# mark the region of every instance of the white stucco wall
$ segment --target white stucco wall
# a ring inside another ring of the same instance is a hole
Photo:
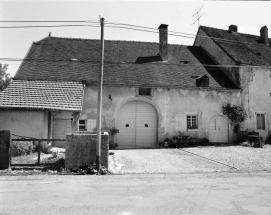
[[[175,114],[196,112],[200,114],[199,121],[199,128],[198,132],[192,132],[188,134],[191,136],[195,136],[200,138],[207,137],[208,139],[208,131],[209,121],[213,116],[221,114],[221,110],[222,104],[228,102],[232,104],[240,104],[240,91],[230,92],[221,92],[202,90],[198,89],[194,90],[172,89],[153,88],[153,98],[139,97],[136,96],[136,87],[108,87],[104,86],[103,91],[103,101],[102,118],[103,122],[102,124],[104,128],[109,127],[116,127],[116,123],[118,115],[118,111],[121,106],[127,102],[135,100],[139,100],[144,101],[154,106],[158,113],[158,141],[162,141],[167,137],[171,137],[179,133],[179,131],[175,130],[174,118]],[[87,119],[96,119],[97,109],[97,87],[87,86],[85,89],[84,95],[83,110],[80,118]],[[232,132],[230,132],[230,142],[232,136]],[[111,95],[112,101],[109,97],[109,93]]]
[[[47,138],[48,132],[48,112],[44,111],[39,111],[17,110],[0,110],[0,130],[11,130],[13,134],[30,137],[37,138]],[[15,136],[12,138],[16,138]]]
[[[266,113],[265,121],[266,120],[265,124],[266,129],[262,131],[258,131],[265,140],[268,135],[268,130],[271,130],[270,125],[271,122],[268,122],[267,114],[271,112],[271,79],[270,77],[271,69],[262,68],[256,67],[242,67],[240,69],[242,89],[242,93],[243,92],[241,96],[243,104],[249,114],[249,117],[244,124],[243,129],[246,130],[251,130],[256,131],[256,117],[255,113]]]

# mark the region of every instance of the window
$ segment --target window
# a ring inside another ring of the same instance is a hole
[[[151,88],[139,88],[138,93],[139,96],[151,96]]]
[[[265,130],[265,114],[261,113],[257,113],[256,116],[256,126],[257,130]]]
[[[199,87],[209,87],[209,80],[208,76],[204,75],[203,77],[196,79],[196,86]]]
[[[86,120],[79,120],[79,131],[86,131]]]
[[[193,130],[198,129],[198,116],[196,115],[187,115],[187,129],[189,130]]]

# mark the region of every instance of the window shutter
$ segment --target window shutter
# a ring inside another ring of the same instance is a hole
[[[87,131],[92,132],[95,130],[96,126],[96,120],[94,119],[87,119],[86,128]]]
[[[186,114],[175,114],[175,129],[176,131],[185,132],[187,131],[187,125]]]
[[[268,131],[271,132],[271,112],[270,112],[268,113],[267,114],[267,119],[268,127]]]

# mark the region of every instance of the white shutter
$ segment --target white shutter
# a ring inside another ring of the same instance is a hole
[[[271,112],[270,112],[268,113],[267,114],[267,119],[268,127],[268,131],[271,132]]]
[[[187,123],[186,114],[175,114],[175,120],[174,118],[175,124],[175,129],[176,131],[185,132],[187,131]]]
[[[87,119],[86,122],[86,130],[90,132],[93,132],[95,130],[96,126],[96,120],[94,119]]]

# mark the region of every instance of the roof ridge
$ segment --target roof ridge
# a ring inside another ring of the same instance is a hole
[[[48,36],[43,39],[36,42],[39,42],[43,40],[51,38],[56,39],[75,40],[79,40],[94,41],[100,41],[100,39],[95,39],[81,38],[65,37]],[[143,41],[127,40],[114,40],[110,39],[110,40],[105,39],[105,41],[114,42],[124,42],[139,43],[143,43],[148,44],[146,43],[153,44],[159,44],[159,42],[151,42]],[[167,45],[173,45],[184,46],[188,47],[186,45],[178,44],[167,43],[169,44]]]
[[[260,38],[260,35],[251,34],[247,33],[237,32],[235,33],[242,35],[254,36]],[[228,32],[229,30],[218,28],[206,26],[199,26],[205,28],[209,28],[213,29],[220,30]],[[271,39],[270,37],[267,39]]]

